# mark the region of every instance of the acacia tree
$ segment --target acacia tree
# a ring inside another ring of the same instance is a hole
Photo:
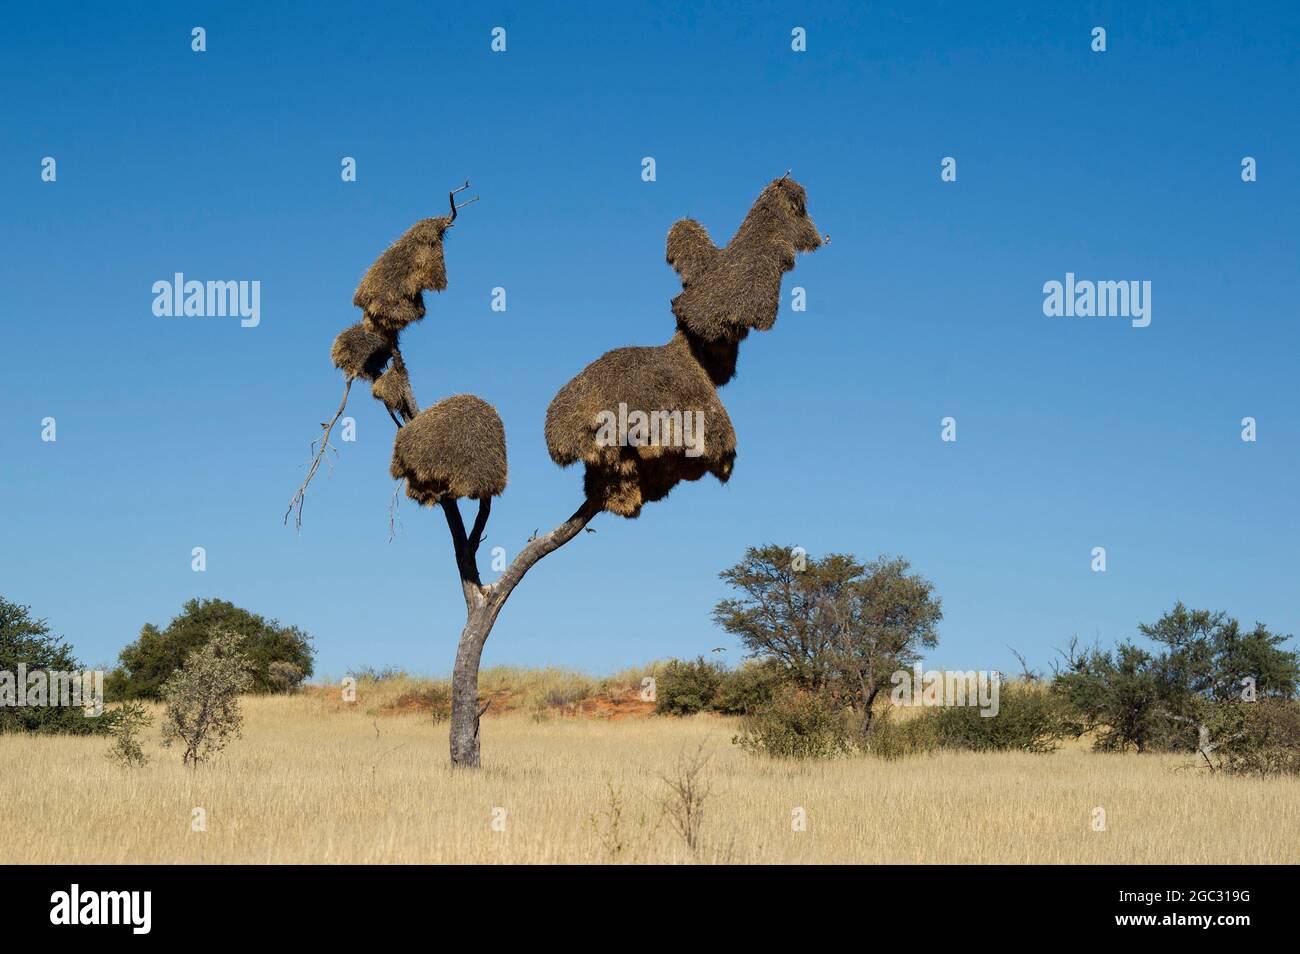
[[[905,559],[880,557],[862,566],[860,575],[825,598],[820,616],[829,643],[832,666],[842,680],[850,703],[862,713],[862,733],[870,732],[875,700],[889,686],[894,673],[921,661],[921,649],[932,649],[938,645],[937,624],[942,618],[941,603],[929,581],[909,571],[910,565]]]
[[[894,673],[920,660],[920,650],[937,646],[937,624],[942,619],[941,603],[930,582],[911,572],[906,560],[881,557],[864,564],[847,554],[830,554],[815,560],[794,547],[770,545],[749,548],[741,561],[719,574],[739,595],[719,602],[714,609],[715,623],[740,639],[752,656],[777,661],[795,684],[814,692],[828,692],[863,714],[862,731],[869,732],[873,704]]]
[[[1300,653],[1284,648],[1291,636],[1273,633],[1262,622],[1247,630],[1224,612],[1188,609],[1181,601],[1154,623],[1139,625],[1139,633],[1166,649],[1153,653],[1125,639],[1112,651],[1099,648],[1081,649],[1073,639],[1055,667],[1052,686],[1076,714],[1076,733],[1096,732],[1094,745],[1101,749],[1197,749],[1211,766],[1210,752],[1235,738],[1235,714],[1241,702],[1252,706],[1256,699],[1283,702],[1294,697],[1300,684]]]
[[[180,743],[184,765],[195,766],[221,751],[229,740],[241,734],[243,718],[239,696],[251,688],[253,679],[251,662],[243,650],[244,636],[228,631],[215,631],[206,643],[189,654],[184,663],[163,686],[164,718],[162,729],[163,746]]]
[[[548,533],[531,538],[495,582],[483,583],[476,558],[491,512],[491,500],[506,489],[507,467],[504,428],[492,405],[472,395],[453,395],[420,412],[399,347],[400,333],[425,316],[424,290],[443,291],[447,286],[443,241],[457,217],[456,189],[449,195],[450,214],[417,222],[370,266],[353,298],[364,319],[336,337],[330,357],[347,378],[343,399],[333,418],[325,424],[306,478],[290,503],[285,522],[296,509],[299,528],[306,488],[328,450],[331,429],[344,410],[353,380],[365,379],[399,428],[389,472],[419,504],[441,508],[447,523],[467,614],[453,665],[450,740],[452,765],[476,768],[480,763],[479,721],[487,708],[478,698],[478,671],[483,648],[503,605],[530,568],[575,537],[602,510],[635,519],[645,503],[665,498],[677,483],[711,473],[722,482],[730,478],[736,451],[736,435],[716,390],[734,376],[739,345],[751,329],[768,330],[776,321],[783,273],[793,268],[796,252],[816,250],[823,242],[807,212],[805,190],[786,174],[766,186],[729,244],[719,249],[696,220],[681,219],[668,231],[667,260],[681,277],[683,291],[671,301],[677,329],[665,346],[617,348],[594,361],[558,392],[548,409],[545,431],[550,457],[561,466],[584,463],[583,500],[570,517]],[[477,511],[468,529],[458,503],[462,498],[477,501]]]

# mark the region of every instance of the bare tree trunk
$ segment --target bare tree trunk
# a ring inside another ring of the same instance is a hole
[[[458,644],[452,682],[450,741],[450,754],[453,765],[478,768],[480,764],[480,749],[479,734],[481,717],[487,706],[480,708],[478,696],[478,675],[482,651],[491,627],[491,621],[483,609],[471,612]]]
[[[869,688],[867,681],[864,677],[861,681],[863,700],[863,717],[860,729],[861,736],[865,739],[870,735],[874,715],[873,708],[878,689]]]
[[[601,509],[599,504],[588,500],[565,522],[547,534],[532,538],[496,582],[486,586],[481,584],[475,556],[490,512],[490,500],[481,500],[473,529],[467,535],[456,500],[447,498],[442,501],[456,553],[467,610],[467,621],[460,638],[453,672],[450,735],[450,753],[453,766],[476,768],[480,766],[480,720],[488,705],[480,705],[478,694],[478,674],[483,648],[502,607],[515,587],[534,564],[576,536]]]
[[[1198,731],[1198,739],[1196,751],[1205,761],[1212,774],[1216,771],[1217,767],[1211,756],[1220,747],[1243,738],[1245,733],[1239,732],[1229,737],[1213,742],[1210,729],[1206,724],[1195,719],[1175,714],[1166,710],[1160,710],[1162,714],[1171,719],[1196,727]]]

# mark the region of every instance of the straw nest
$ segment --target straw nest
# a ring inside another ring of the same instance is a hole
[[[561,389],[550,404],[544,429],[551,458],[562,467],[580,461],[586,465],[584,488],[588,498],[601,503],[605,510],[630,518],[638,516],[643,504],[664,498],[681,480],[696,480],[711,472],[723,483],[731,476],[736,446],[735,432],[708,374],[694,358],[688,341],[680,332],[665,346],[621,348],[605,353]]]
[[[394,335],[410,324],[423,318],[425,311],[423,296],[425,290],[441,291],[448,287],[443,249],[443,235],[451,223],[450,216],[423,219],[411,227],[378,258],[365,274],[354,296],[353,303],[364,310],[367,321],[377,331]]]
[[[679,328],[678,333],[689,347],[694,360],[706,371],[715,387],[725,385],[735,376],[739,349],[739,341],[717,340],[705,339],[691,333],[688,329]]]
[[[413,392],[408,373],[400,352],[394,347],[392,355],[392,363],[372,384],[372,396],[383,402],[392,414],[404,421],[409,421],[416,417],[419,411]]]
[[[501,420],[493,407],[474,395],[462,394],[448,397],[425,410],[397,432],[390,470],[393,478],[407,481],[407,495],[422,504],[435,505],[444,497],[481,499],[502,494],[507,482],[507,462],[504,430]]]
[[[364,321],[348,327],[334,339],[331,351],[331,360],[349,379],[362,378],[373,382],[382,374],[392,356],[395,346],[395,339],[378,331]]]
[[[738,343],[751,329],[768,330],[773,326],[778,312],[782,274],[794,268],[796,252],[813,251],[823,242],[807,212],[805,189],[788,176],[773,181],[763,190],[727,247],[717,248],[702,225],[693,219],[680,220],[670,229],[667,240],[667,260],[680,275],[684,290],[672,300],[672,309],[681,329],[694,338],[711,343]]]

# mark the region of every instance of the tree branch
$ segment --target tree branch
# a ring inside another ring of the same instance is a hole
[[[1245,736],[1246,732],[1238,732],[1231,736],[1212,742],[1210,728],[1204,723],[1195,719],[1179,715],[1164,709],[1158,709],[1158,713],[1170,719],[1191,725],[1197,728],[1198,734],[1197,753],[1201,755],[1212,772],[1216,771],[1216,767],[1210,756],[1218,749],[1223,746],[1239,740]]]
[[[307,488],[329,448],[329,438],[333,427],[345,410],[353,378],[348,378],[342,400],[334,416],[326,423],[322,424],[322,434],[319,451],[315,455],[305,479],[291,500],[284,518],[284,524],[288,524],[289,517],[297,508],[297,516],[295,522],[295,529],[300,532],[302,520],[302,514]]]
[[[447,520],[455,551],[459,555],[465,548],[467,536],[457,500],[449,496],[444,496],[439,501]]]
[[[532,539],[516,557],[497,581],[483,588],[490,599],[503,602],[531,567],[547,555],[565,544],[580,532],[603,508],[599,502],[587,499],[571,517],[558,527],[546,534]]]
[[[458,205],[454,196],[470,188],[470,183],[468,178],[463,185],[450,191],[449,198],[450,212],[449,225],[454,223],[459,209],[479,200],[480,196],[476,196]]]
[[[475,560],[482,538],[483,532],[489,519],[491,507],[491,497],[484,497],[479,500],[479,508],[472,528],[468,536],[466,545],[469,557]]]
[[[475,558],[469,547],[468,538],[457,500],[449,496],[444,496],[439,501],[445,514],[452,539],[456,562],[468,608],[472,610],[482,599],[482,586]]]

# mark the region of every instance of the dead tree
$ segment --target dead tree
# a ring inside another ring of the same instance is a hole
[[[613,350],[588,366],[556,395],[547,413],[546,438],[552,459],[562,466],[582,461],[586,466],[582,504],[550,533],[534,534],[496,581],[483,583],[476,558],[490,516],[492,498],[504,492],[507,479],[505,434],[494,408],[474,395],[455,395],[419,411],[399,348],[400,333],[425,315],[423,292],[447,287],[442,238],[457,218],[456,191],[450,195],[450,215],[418,222],[381,255],[365,275],[353,299],[365,317],[337,337],[330,355],[347,379],[343,404],[323,432],[307,477],[292,500],[285,521],[297,509],[299,526],[307,485],[329,448],[329,435],[355,378],[367,380],[398,426],[390,472],[419,504],[442,508],[448,527],[466,608],[466,622],[458,644],[452,678],[450,753],[453,766],[476,767],[480,765],[480,723],[487,706],[478,699],[478,673],[484,645],[504,604],[528,571],[540,560],[576,537],[601,510],[634,519],[645,503],[664,498],[677,483],[711,473],[724,482],[731,475],[736,436],[715,389],[733,376],[739,342],[753,329],[770,329],[778,311],[781,275],[794,267],[795,252],[815,250],[822,241],[806,212],[806,193],[787,173],[764,188],[728,247],[716,249],[699,223],[682,219],[668,234],[668,260],[682,276],[684,292],[673,302],[678,328],[668,345]],[[477,512],[468,530],[458,502],[462,497],[477,501]],[[638,422],[631,428],[610,425],[622,413]]]

